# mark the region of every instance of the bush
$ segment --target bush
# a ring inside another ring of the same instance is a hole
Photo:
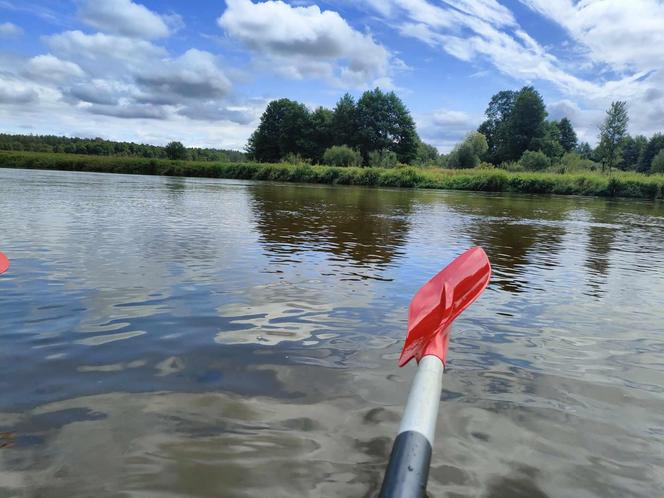
[[[303,157],[299,154],[292,153],[288,153],[282,158],[280,162],[290,164],[310,164],[310,160]]]
[[[369,152],[368,157],[368,164],[370,167],[391,168],[395,167],[398,163],[398,159],[396,153],[387,149],[378,150]]]
[[[550,164],[550,160],[543,152],[539,151],[525,151],[522,156],[519,162],[524,169],[528,171],[540,171],[546,169]]]
[[[323,163],[328,165],[345,167],[354,166],[360,166],[362,163],[362,157],[360,152],[345,145],[341,145],[339,146],[332,146],[325,151],[323,155]]]
[[[664,173],[664,148],[653,158],[651,165],[651,173]]]

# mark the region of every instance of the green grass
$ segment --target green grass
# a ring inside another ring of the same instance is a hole
[[[664,198],[664,175],[646,175],[628,172],[616,172],[609,176],[594,172],[581,172],[568,174],[523,172],[510,172],[499,169],[448,170],[410,167],[388,169],[372,168],[314,166],[310,165],[200,162],[75,155],[54,153],[10,152],[0,151],[0,167],[136,174],[221,178],[349,185],[414,188],[428,188],[496,192],[506,192],[572,195],[570,194],[655,199]]]

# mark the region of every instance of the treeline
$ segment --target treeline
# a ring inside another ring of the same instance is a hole
[[[64,153],[101,156],[114,156],[165,159],[185,159],[197,161],[245,161],[246,155],[240,151],[208,148],[186,148],[178,142],[172,142],[166,147],[128,142],[119,142],[106,140],[99,138],[89,139],[47,135],[22,135],[0,134],[0,150],[13,151],[45,152]],[[177,157],[173,157],[171,150],[176,151]]]
[[[588,169],[610,170],[614,168],[645,173],[664,173],[664,134],[658,133],[649,138],[641,135],[633,137],[626,132],[629,120],[626,102],[613,102],[599,128],[599,144],[595,149],[586,142],[579,143],[571,122],[565,117],[558,121],[548,120],[545,104],[539,92],[529,85],[518,91],[500,91],[492,97],[485,112],[486,119],[475,132],[470,134],[448,155],[441,158],[441,165],[456,168],[475,168],[482,162],[512,170],[540,170],[549,169],[560,172]]]
[[[283,98],[270,102],[262,116],[258,127],[249,139],[247,150],[249,157],[260,162],[271,162],[290,161],[320,163],[343,166],[363,165],[388,167],[401,163],[405,164],[429,162],[438,158],[438,152],[434,147],[423,143],[419,138],[410,112],[394,92],[384,92],[377,88],[366,92],[356,101],[350,94],[344,94],[332,110],[320,106],[311,112],[303,103]]]

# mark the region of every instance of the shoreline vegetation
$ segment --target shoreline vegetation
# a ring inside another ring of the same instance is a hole
[[[341,185],[459,190],[493,192],[571,195],[582,195],[652,199],[664,199],[664,174],[649,175],[633,172],[615,171],[607,175],[599,172],[587,171],[563,173],[545,172],[514,172],[499,168],[483,166],[465,169],[446,169],[437,167],[401,166],[388,168],[370,167],[342,167],[319,165],[283,163],[232,162],[172,160],[114,156],[99,156],[36,152],[0,151],[0,168],[13,168],[152,175],[235,179]]]

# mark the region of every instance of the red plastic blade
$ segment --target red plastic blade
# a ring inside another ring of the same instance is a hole
[[[491,272],[491,265],[482,247],[475,247],[466,251],[436,275],[419,290],[411,302],[409,310],[408,331],[405,343],[399,361],[399,366],[405,366],[413,357],[419,362],[424,355],[435,355],[445,362],[451,324],[469,305],[477,299],[489,283]]]
[[[7,257],[1,252],[0,253],[0,274],[4,273],[9,267],[10,263]]]

